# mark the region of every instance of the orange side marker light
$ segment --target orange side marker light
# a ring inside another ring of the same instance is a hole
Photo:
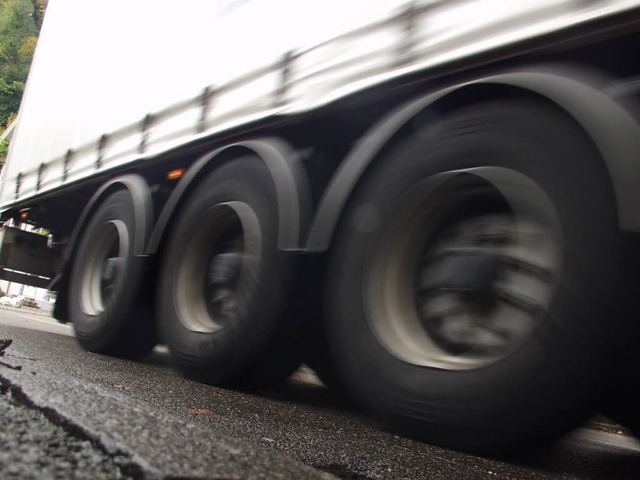
[[[176,180],[180,178],[184,175],[185,171],[185,169],[179,168],[181,169],[176,169],[172,170],[167,173],[167,179],[170,180]]]

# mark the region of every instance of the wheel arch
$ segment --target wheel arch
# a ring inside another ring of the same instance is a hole
[[[338,222],[352,192],[365,172],[387,147],[397,140],[411,123],[425,117],[427,122],[437,116],[440,108],[445,113],[460,106],[460,101],[478,102],[497,99],[512,95],[534,97],[554,104],[584,130],[597,148],[609,174],[616,199],[619,228],[630,231],[640,231],[640,212],[633,208],[640,202],[640,165],[635,160],[635,155],[640,149],[640,127],[631,114],[599,87],[576,78],[575,74],[543,71],[539,69],[508,72],[485,77],[454,85],[412,100],[393,111],[374,125],[358,142],[343,161],[324,193],[310,228],[305,250],[312,252],[324,251],[329,248]]]
[[[208,153],[199,158],[189,169],[172,192],[161,212],[151,234],[145,253],[151,255],[157,253],[163,242],[167,232],[183,204],[197,185],[213,170],[225,162],[231,161],[239,155],[254,155],[263,161],[269,171],[275,187],[278,205],[278,248],[282,250],[296,250],[300,248],[302,232],[308,220],[308,212],[310,201],[308,197],[309,190],[306,176],[294,149],[283,140],[276,138],[261,138],[231,144]]]
[[[134,249],[134,255],[139,256],[143,255],[147,240],[153,221],[153,203],[151,193],[148,185],[144,178],[136,174],[127,174],[107,181],[97,190],[88,202],[76,223],[68,244],[63,260],[61,273],[52,282],[50,288],[58,291],[54,312],[54,317],[63,323],[68,321],[67,314],[69,278],[72,265],[72,260],[76,252],[79,240],[92,216],[106,198],[115,191],[127,189],[133,200],[136,223],[136,231]]]

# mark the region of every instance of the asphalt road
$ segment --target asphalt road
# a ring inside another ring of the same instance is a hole
[[[17,371],[0,365],[0,381],[22,407],[45,415],[46,419],[72,437],[90,443],[97,453],[85,456],[100,465],[106,473],[112,466],[96,456],[101,453],[114,461],[120,475],[141,478],[317,478],[376,479],[640,479],[640,442],[614,428],[590,425],[543,449],[510,459],[487,458],[450,451],[394,435],[380,429],[374,420],[362,415],[321,385],[309,371],[301,370],[285,386],[260,393],[243,392],[211,387],[183,379],[172,370],[166,352],[158,348],[146,361],[138,363],[119,360],[82,351],[70,335],[70,329],[46,318],[21,311],[0,309],[0,338],[12,338],[14,342],[0,360],[23,369]],[[23,459],[19,452],[10,457],[14,462],[33,461],[33,452]],[[112,472],[101,478],[118,478]]]

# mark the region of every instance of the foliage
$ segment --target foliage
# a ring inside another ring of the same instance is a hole
[[[16,112],[17,112],[25,86],[25,82],[15,81],[8,84],[2,76],[0,76],[0,124],[5,125],[8,121],[10,116]]]
[[[41,28],[48,1],[49,0],[31,0],[34,9],[33,14],[34,21],[39,29]]]
[[[4,78],[6,83],[11,83],[15,81],[25,81],[31,61],[33,51],[27,46],[33,42],[32,38],[36,36],[38,32],[37,26],[33,18],[33,5],[30,0],[0,0],[0,76]]]
[[[8,151],[8,143],[6,140],[2,140],[1,142],[0,140],[0,163],[4,163],[4,160],[5,162]]]
[[[9,128],[9,127],[13,121],[18,117],[17,112],[12,112],[8,117],[5,128]]]
[[[37,37],[46,5],[46,0],[0,0],[0,125],[5,125],[11,115],[15,115],[19,107],[29,69],[37,41]]]
[[[7,155],[8,151],[9,142],[5,139],[0,142],[0,171],[6,160]],[[0,128],[0,137],[5,131],[17,117],[16,113],[13,112],[8,115],[7,123],[6,124],[6,128]]]

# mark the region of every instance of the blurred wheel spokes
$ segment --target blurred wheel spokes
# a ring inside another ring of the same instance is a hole
[[[393,221],[395,232],[404,232],[383,244],[369,284],[369,294],[372,301],[370,320],[381,341],[397,356],[411,363],[457,369],[474,368],[497,360],[513,350],[527,338],[543,318],[553,294],[561,256],[559,235],[551,223],[534,211],[514,207],[491,183],[478,179],[470,186],[467,176],[463,182],[451,181],[432,201],[436,208],[426,203]]]
[[[203,223],[197,227],[188,241],[184,254],[184,259],[179,266],[177,286],[175,296],[179,314],[179,319],[187,329],[196,332],[214,332],[234,322],[240,308],[237,299],[239,290],[252,288],[260,252],[259,227],[254,211],[246,204],[239,202],[229,202],[212,207]]]

